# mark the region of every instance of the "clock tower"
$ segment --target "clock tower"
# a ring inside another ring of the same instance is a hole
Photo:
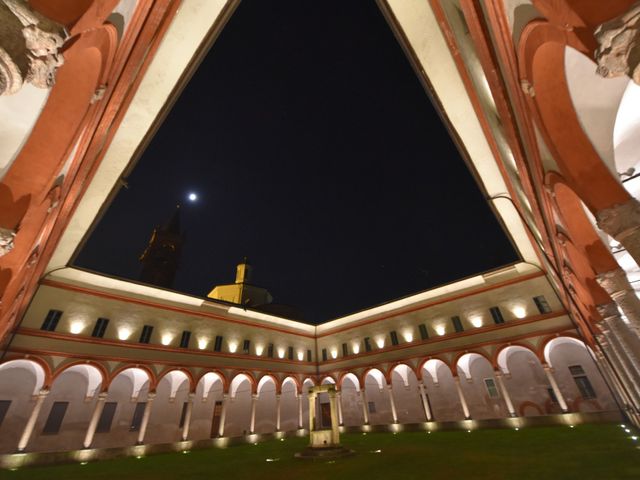
[[[165,225],[154,228],[152,235],[146,248],[139,259],[142,264],[142,268],[140,276],[140,280],[145,283],[167,288],[171,288],[178,267],[181,250],[184,239],[180,229],[180,207],[178,204],[173,214],[169,220]]]

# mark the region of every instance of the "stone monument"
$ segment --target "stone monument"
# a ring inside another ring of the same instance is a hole
[[[319,458],[332,458],[345,456],[353,454],[355,452],[340,445],[339,431],[337,413],[337,391],[335,385],[329,384],[309,388],[308,392],[309,406],[309,424],[310,442],[308,447],[303,451],[294,455],[298,458],[310,459]],[[329,397],[330,419],[330,428],[326,428],[322,421],[318,422],[318,416],[316,410],[317,401],[319,393],[327,393]]]

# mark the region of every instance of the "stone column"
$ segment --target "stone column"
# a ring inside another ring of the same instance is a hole
[[[343,426],[344,423],[343,418],[343,414],[341,397],[341,393],[339,390],[336,395],[337,395],[337,402],[338,416],[339,426]]]
[[[455,384],[459,397],[463,411],[465,419],[471,419],[469,410],[460,382],[459,376],[455,375],[457,376],[453,376]]]
[[[252,394],[251,408],[250,419],[250,434],[254,434],[255,432],[255,424],[256,408],[258,396],[258,394]]]
[[[394,424],[398,423],[397,412],[393,394],[392,384],[387,384],[386,386],[390,403],[392,415],[393,422]]]
[[[618,309],[615,303],[608,303],[610,304],[598,306],[598,311],[604,320],[605,329],[614,338],[608,338],[620,349],[619,354],[626,367],[634,385],[636,391],[640,396],[640,373],[639,369],[640,349],[640,339],[622,319],[619,314]]]
[[[143,444],[144,439],[146,432],[150,416],[152,404],[156,396],[156,392],[149,392],[147,398],[139,432],[136,444]]]
[[[365,391],[364,389],[361,389],[360,392],[362,403],[363,417],[364,423],[365,425],[369,425],[368,409],[368,404]]]
[[[0,5],[0,68],[0,95],[8,95],[16,93],[22,88],[23,84],[28,82],[39,88],[49,88],[54,84],[56,70],[63,62],[61,49],[68,35],[63,26],[30,9],[27,1],[13,0],[1,0]]]
[[[427,423],[433,420],[432,414],[426,394],[426,387],[421,379],[418,385],[422,405]]]
[[[604,372],[606,377],[613,386],[617,397],[624,406],[625,411],[635,416],[637,411],[627,389],[624,385],[621,379],[621,372],[616,373],[614,370],[622,369],[616,364],[617,359],[613,358],[613,354],[608,347],[606,339],[601,333],[597,338],[600,349],[595,352],[597,363]]]
[[[85,437],[83,443],[83,448],[90,448],[92,443],[99,420],[104,408],[105,403],[108,396],[108,392],[101,392],[98,396],[96,404],[91,418],[89,423]]]
[[[49,390],[43,389],[39,391],[36,397],[34,406],[30,416],[25,426],[22,434],[19,440],[18,446],[17,448],[19,452],[23,452],[28,444],[32,434],[44,401],[48,394],[49,394]]]
[[[640,46],[640,2],[636,2],[630,6],[628,11],[598,26],[594,33],[595,38],[599,45],[595,52],[595,60],[598,65],[597,73],[606,78],[628,75],[635,83],[640,85],[640,59],[636,52]]]
[[[316,393],[308,393],[309,407],[309,432],[316,430]]]
[[[637,336],[640,332],[640,299],[638,298],[625,273],[622,269],[619,268],[608,272],[600,274],[596,277],[598,283],[607,293],[624,314],[635,332]],[[609,309],[611,308],[607,305],[602,308]]]
[[[228,393],[224,393],[222,397],[223,398],[221,411],[220,418],[218,436],[223,438],[224,434],[226,416],[228,405],[228,401],[229,397]]]
[[[621,367],[619,372],[624,380],[628,391],[634,400],[634,404],[636,408],[640,407],[640,383],[638,380],[638,373],[629,356],[624,350],[617,335],[609,328],[604,330],[606,341],[614,354],[613,357],[617,359]]]
[[[188,395],[187,407],[186,408],[184,422],[181,437],[182,441],[186,441],[188,437],[189,432],[192,413],[193,406],[193,402],[195,397],[195,393],[191,391]]]
[[[609,208],[601,210],[595,213],[598,227],[615,239],[623,246],[636,262],[640,265],[640,204],[637,199],[632,198],[623,204],[615,205]]]
[[[569,410],[567,404],[563,395],[558,385],[554,376],[552,367],[545,363],[543,366],[545,373],[555,395],[557,400],[561,407],[563,413],[567,413]]]
[[[301,429],[303,428],[303,415],[302,396],[302,392],[298,393],[298,428]]]
[[[494,374],[500,390],[504,399],[506,405],[510,416],[515,418],[517,415],[508,391],[504,382],[504,375],[501,370],[495,370]]]
[[[276,431],[278,432],[280,431],[281,419],[281,394],[276,394]]]
[[[328,392],[330,407],[331,426],[332,434],[332,445],[339,445],[339,431],[337,413],[337,392],[334,390],[329,390]]]

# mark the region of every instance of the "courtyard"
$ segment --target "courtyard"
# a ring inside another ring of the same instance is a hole
[[[490,479],[625,479],[640,478],[640,440],[636,440],[636,433],[627,426],[606,424],[553,427],[540,427],[506,430],[490,429],[469,431],[377,433],[342,435],[342,443],[356,452],[355,456],[334,460],[306,461],[295,459],[293,455],[305,447],[308,438],[296,437],[218,449],[196,450],[184,453],[164,454],[138,458],[126,458],[93,463],[19,469],[15,471],[0,471],[0,479],[14,480],[65,479],[114,479],[125,480],[230,478],[287,479],[301,478],[316,479],[352,479],[364,475],[370,478],[433,479],[452,479],[457,478]]]

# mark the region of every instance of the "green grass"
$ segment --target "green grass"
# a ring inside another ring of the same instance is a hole
[[[462,431],[451,432],[380,434],[354,434],[342,436],[343,444],[357,452],[355,456],[334,461],[305,461],[292,458],[294,453],[303,449],[307,438],[289,438],[284,441],[273,440],[255,445],[244,445],[220,449],[195,450],[186,454],[167,454],[90,463],[86,465],[67,465],[52,467],[26,468],[15,471],[0,471],[0,479],[56,480],[95,479],[125,480],[258,479],[298,480],[313,479],[357,479],[364,476],[368,479],[517,479],[581,479],[640,479],[640,440],[634,441],[618,425],[583,425],[574,427],[544,427],[516,430],[479,430],[469,433]],[[266,462],[267,457],[277,461]]]

